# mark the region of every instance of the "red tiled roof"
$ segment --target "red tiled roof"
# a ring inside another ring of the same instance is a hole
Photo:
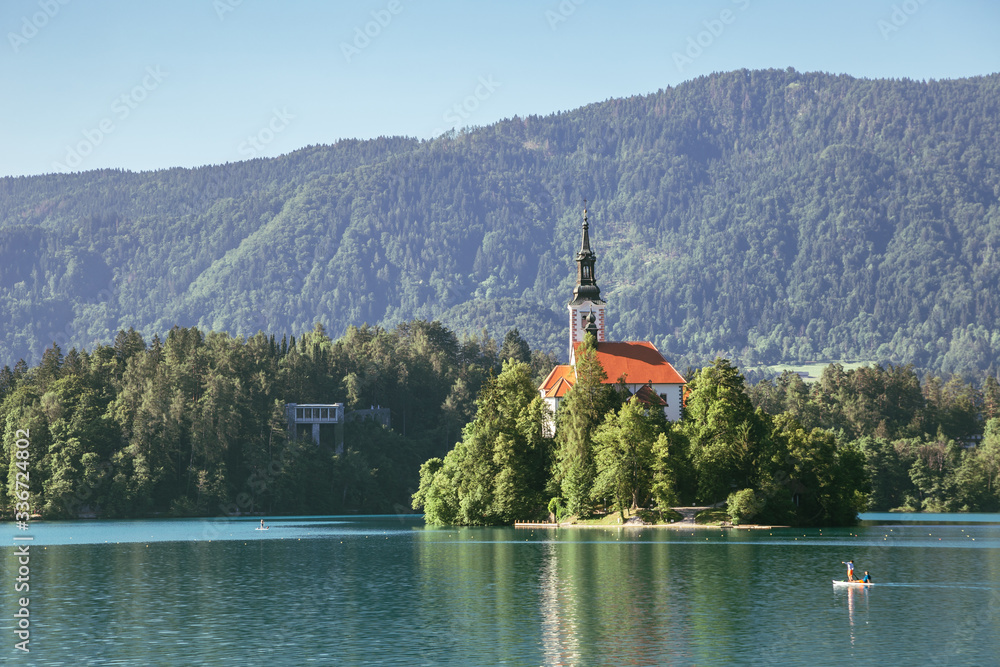
[[[666,405],[666,401],[658,395],[655,392],[649,385],[643,385],[635,392],[634,397],[643,404],[661,407]]]
[[[597,356],[607,375],[604,384],[615,384],[622,377],[627,384],[687,384],[684,379],[649,341],[634,341],[632,342],[602,342],[598,344]],[[575,367],[569,364],[555,366],[538,389],[544,398],[562,398],[576,382]],[[636,394],[641,394],[643,389],[639,389]],[[575,343],[574,348],[578,347],[580,343]],[[658,399],[654,392],[649,392]]]
[[[572,387],[574,383],[566,378],[560,378],[554,387],[545,394],[545,398],[562,398]]]
[[[596,354],[607,375],[606,383],[617,383],[621,377],[629,384],[644,384],[650,382],[656,384],[685,384],[685,380],[662,355],[652,343],[647,341],[633,341],[629,342],[602,342],[598,344]],[[575,343],[574,348],[578,347],[581,343]]]
[[[543,394],[543,398],[562,398],[572,387],[575,382],[575,373],[574,368],[570,365],[556,365],[543,382],[539,389]]]

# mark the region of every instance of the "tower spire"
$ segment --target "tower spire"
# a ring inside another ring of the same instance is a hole
[[[587,202],[585,198],[584,203],[585,205],[583,213],[583,232],[581,249],[580,253],[592,253],[590,248],[588,216]]]
[[[574,289],[571,305],[581,304],[584,300],[596,303],[604,303],[600,297],[600,290],[596,282],[595,271],[596,256],[590,246],[588,211],[585,206],[583,218],[581,246],[576,258],[576,262],[578,266],[578,275],[577,284]]]
[[[574,344],[583,341],[587,331],[594,333],[598,341],[605,341],[605,301],[601,299],[600,290],[596,282],[595,270],[596,256],[591,248],[589,234],[589,218],[585,200],[584,204],[582,232],[580,249],[575,258],[577,265],[577,282],[573,292],[573,298],[568,305],[570,320],[569,343],[569,358],[574,359]]]

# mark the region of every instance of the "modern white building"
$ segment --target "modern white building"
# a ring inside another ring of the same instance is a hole
[[[326,404],[308,404],[286,403],[285,409],[288,428],[289,438],[293,440],[309,437],[314,443],[333,447],[337,453],[343,453],[343,447],[344,403]],[[321,437],[326,432],[326,439]]]

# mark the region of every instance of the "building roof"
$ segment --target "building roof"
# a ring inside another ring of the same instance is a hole
[[[662,407],[667,405],[666,401],[658,395],[655,392],[650,386],[644,384],[635,392],[634,397],[635,399],[644,404],[658,407]]]
[[[543,382],[539,389],[542,394],[543,398],[562,398],[572,387],[575,382],[575,373],[574,368],[570,365],[566,364],[555,366]]]
[[[615,384],[623,377],[626,384],[686,384],[685,380],[663,357],[651,342],[644,341],[632,342],[603,342],[598,344],[597,356],[607,375],[604,384]],[[562,398],[576,382],[575,366],[569,364],[562,364],[554,367],[540,386],[539,390],[543,398]],[[660,398],[650,389],[651,397],[640,396],[640,400],[647,403],[654,403]],[[637,397],[644,392],[641,387],[636,393]],[[581,344],[575,343],[574,350]]]
[[[628,342],[600,342],[596,350],[597,357],[607,375],[606,383],[616,383],[622,378],[626,384],[686,384],[685,380],[662,355],[652,343],[647,341],[632,341]],[[581,343],[574,343],[575,351]]]

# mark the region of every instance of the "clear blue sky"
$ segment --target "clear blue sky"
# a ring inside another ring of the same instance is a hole
[[[649,93],[713,71],[790,67],[873,78],[943,79],[1000,72],[1000,3],[993,0],[849,0],[825,1],[707,0],[703,2],[611,2],[606,0],[484,1],[380,0],[350,2],[291,0],[1,0],[0,63],[0,177],[112,167],[140,170],[222,163],[285,153],[310,144],[397,134],[426,138],[452,127],[487,124],[516,115],[547,114],[614,97]]]

